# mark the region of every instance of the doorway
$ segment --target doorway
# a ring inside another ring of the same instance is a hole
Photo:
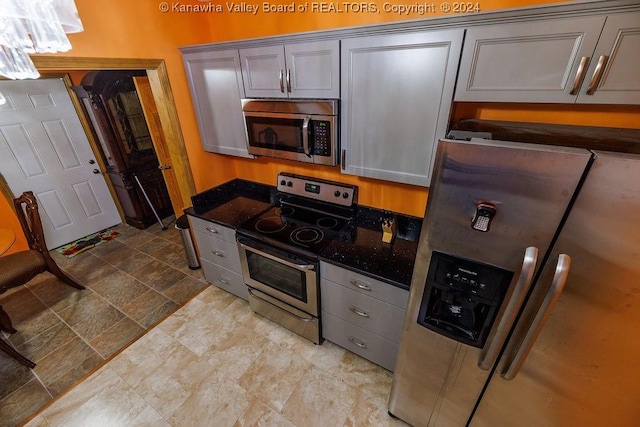
[[[174,213],[178,216],[182,213],[183,209],[191,205],[191,196],[195,194],[195,186],[176,109],[164,60],[157,59],[98,58],[42,56],[32,56],[33,62],[41,72],[118,70],[142,70],[146,71],[153,100],[157,109],[154,121],[158,122],[164,136],[159,145],[154,141],[154,147],[160,163],[163,167],[162,172],[170,198]],[[99,152],[95,139],[89,138],[94,152]],[[97,159],[100,163],[101,170],[106,170],[106,166],[102,159]],[[117,200],[115,189],[111,186],[112,197]],[[77,108],[80,112],[83,108],[78,104]]]
[[[156,107],[151,94],[151,99],[142,96],[149,85],[145,70],[103,70],[87,72],[77,84],[72,87],[84,107],[83,111],[91,125],[102,158],[106,165],[106,174],[116,192],[126,223],[140,229],[144,229],[172,214],[173,210],[162,170],[172,166],[160,163],[154,147],[165,145],[161,127],[156,125],[155,115]]]

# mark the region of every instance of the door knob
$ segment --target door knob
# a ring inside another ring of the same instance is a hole
[[[93,173],[96,174],[100,174],[100,171],[97,169],[93,169]]]

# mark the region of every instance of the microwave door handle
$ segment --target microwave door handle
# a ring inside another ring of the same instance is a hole
[[[567,280],[571,263],[571,258],[565,254],[560,254],[558,260],[551,286],[546,295],[543,302],[512,361],[501,374],[502,379],[509,380],[515,378],[527,357],[537,338],[544,327],[547,320],[551,314],[563,290]]]
[[[481,354],[478,364],[479,368],[485,370],[489,370],[493,366],[510,330],[521,307],[525,297],[531,285],[538,258],[538,249],[535,247],[528,247],[525,252],[522,268],[512,294],[510,298],[493,337],[487,344]]]
[[[311,118],[311,116],[305,116],[302,127],[302,134],[303,148],[304,154],[308,156],[306,157],[311,157],[311,154],[309,148],[309,137],[308,133],[309,125]]]

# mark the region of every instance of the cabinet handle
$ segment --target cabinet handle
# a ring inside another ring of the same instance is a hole
[[[344,150],[341,150],[341,169],[344,170],[345,170],[346,156],[346,149],[342,149]]]
[[[572,89],[570,93],[572,95],[576,95],[583,81],[585,74],[587,70],[587,66],[589,61],[589,57],[585,56],[582,57],[575,77],[574,82]]]
[[[284,93],[284,84],[283,75],[283,71],[282,68],[279,72],[279,81],[280,89],[281,93]]]
[[[371,291],[371,289],[368,285],[361,283],[358,281],[354,279],[353,279],[349,281],[351,282],[350,283],[355,286],[362,290]]]
[[[602,54],[599,58],[598,63],[595,70],[588,88],[586,93],[589,95],[593,95],[597,88],[600,83],[606,64],[608,60],[608,56]]]
[[[359,347],[365,349],[367,348],[366,343],[366,342],[357,339],[357,338],[350,336],[349,335],[348,339],[350,342]]]
[[[205,230],[211,233],[216,234],[218,233],[218,230],[207,227],[205,227]]]
[[[286,82],[287,90],[290,94],[291,90],[291,70],[289,69],[287,69],[286,76]]]
[[[216,250],[212,250],[211,252],[215,255],[219,257],[224,257],[224,252],[223,252]]]
[[[217,280],[223,284],[225,285],[229,285],[230,283],[229,281],[219,276],[217,276]]]
[[[365,318],[369,318],[370,317],[368,313],[368,312],[365,311],[357,308],[358,307],[352,306],[348,309],[352,312],[357,315]]]

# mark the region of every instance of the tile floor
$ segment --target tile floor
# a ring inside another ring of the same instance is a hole
[[[80,383],[61,395],[28,421],[27,426],[85,426],[89,425],[166,426],[370,426],[405,425],[387,415],[386,404],[392,377],[391,373],[327,341],[320,346],[315,345],[252,312],[246,302],[213,286],[208,287]],[[130,276],[140,279],[150,273],[157,281],[170,276],[164,265],[143,263],[134,270],[133,256],[128,256]],[[97,286],[106,295],[111,295],[108,275],[96,267],[86,274],[98,279],[91,289]],[[124,314],[135,300],[118,298]],[[179,294],[174,285],[163,287],[170,295]],[[145,241],[137,240],[135,248],[144,253]],[[198,279],[183,277],[189,284]],[[138,318],[147,319],[139,313]]]
[[[51,251],[58,264],[88,289],[80,291],[61,283],[48,273],[41,274],[26,285],[0,295],[0,303],[9,314],[18,333],[11,335],[0,332],[19,351],[38,364],[32,371],[0,351],[0,426],[12,426],[18,423],[102,364],[126,345],[208,286],[204,281],[201,270],[190,270],[187,265],[180,237],[172,222],[165,231],[157,223],[143,231],[123,224],[113,228],[120,233],[117,238],[70,258]],[[168,218],[163,221],[167,224],[174,218]]]

